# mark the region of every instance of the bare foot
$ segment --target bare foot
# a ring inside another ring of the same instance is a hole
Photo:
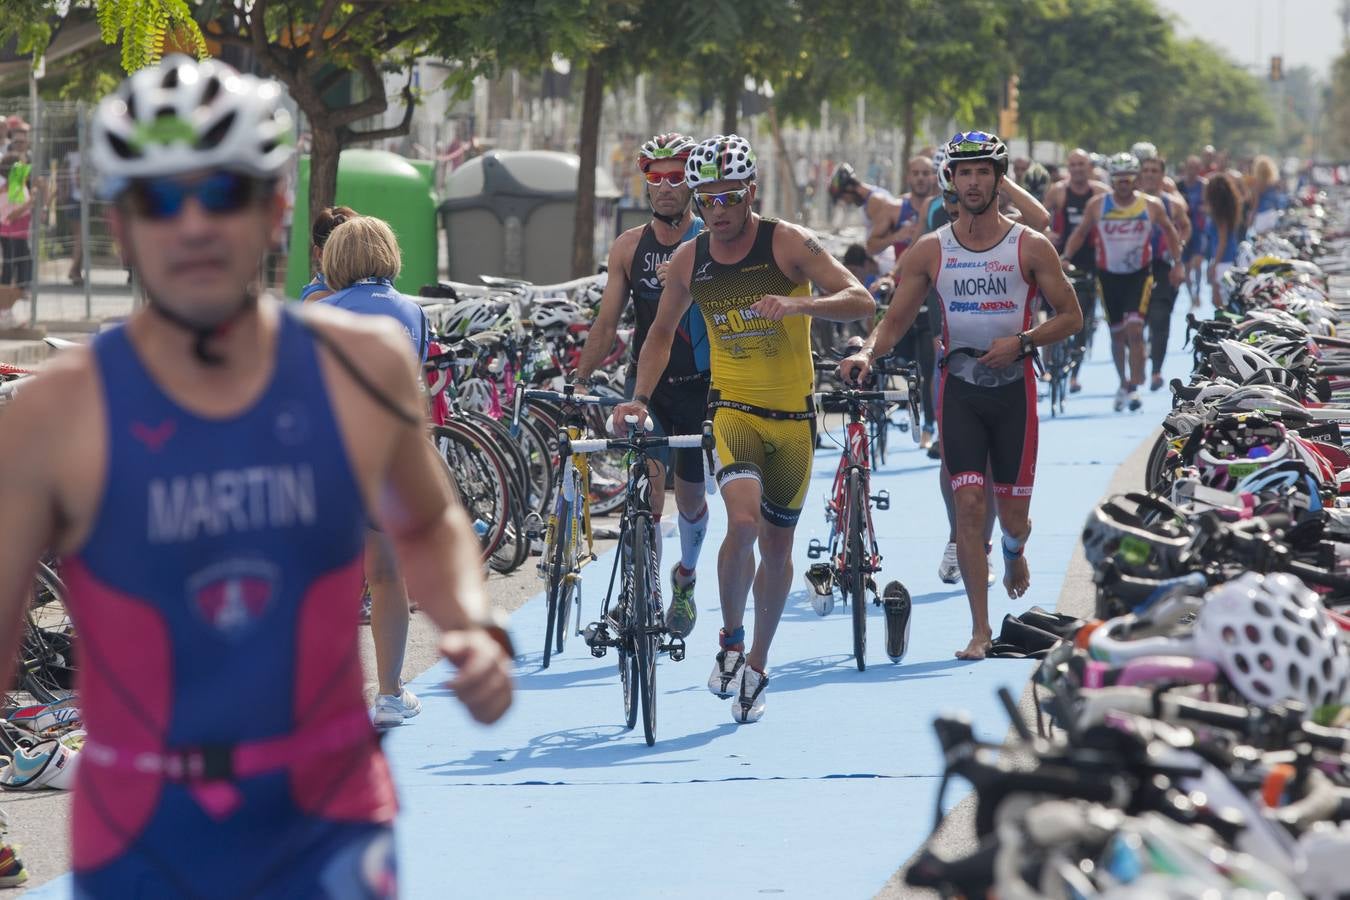
[[[1004,584],[1010,598],[1017,599],[1024,595],[1030,586],[1029,566],[1024,555],[1010,561],[1005,559],[1005,567]]]
[[[991,647],[991,635],[974,635],[964,650],[957,651],[954,657],[964,660],[984,660]]]

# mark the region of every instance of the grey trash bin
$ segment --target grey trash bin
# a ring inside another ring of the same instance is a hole
[[[541,285],[570,280],[579,159],[576,155],[549,151],[491,151],[462,165],[446,180],[445,199],[438,208],[447,240],[450,280],[473,283],[480,274],[520,277]],[[613,200],[621,196],[608,173],[596,168],[596,200]]]

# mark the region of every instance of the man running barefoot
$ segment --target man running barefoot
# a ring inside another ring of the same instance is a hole
[[[993,638],[988,612],[987,563],[984,545],[986,472],[992,473],[1005,564],[1004,585],[1010,598],[1023,597],[1031,583],[1024,551],[1032,527],[1028,515],[1035,469],[1038,428],[1035,381],[1030,357],[1036,347],[1066,339],[1081,327],[1081,311],[1051,243],[1043,235],[1005,217],[998,209],[999,184],[1007,175],[1008,148],[996,135],[980,132],[956,134],[947,145],[947,175],[960,200],[960,219],[920,238],[905,256],[890,307],[859,353],[842,360],[838,373],[848,382],[867,376],[874,356],[887,354],[909,327],[931,286],[940,298],[947,345],[939,401],[943,456],[956,500],[958,560],[971,609],[972,631],[968,645],[954,655],[965,660],[984,659]],[[1056,315],[1031,329],[1038,291],[1044,295]]]

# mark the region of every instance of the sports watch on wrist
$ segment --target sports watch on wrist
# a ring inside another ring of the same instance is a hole
[[[1026,357],[1031,355],[1035,349],[1035,345],[1030,333],[1024,331],[1017,335],[1021,346],[1020,357]]]

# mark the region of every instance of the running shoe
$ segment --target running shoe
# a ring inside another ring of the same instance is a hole
[[[1132,388],[1128,394],[1128,407],[1130,411],[1138,411],[1142,406],[1142,400],[1136,388]]]
[[[992,541],[986,544],[987,568],[987,587],[991,587],[994,585],[996,578],[992,561]]]
[[[723,649],[716,654],[713,670],[708,681],[708,687],[711,692],[722,698],[728,698],[737,692],[743,674],[747,669],[744,663],[744,655],[743,651]]]
[[[1160,373],[1156,373],[1151,376],[1150,390],[1153,392],[1160,390],[1164,385],[1164,379]]]
[[[378,695],[372,713],[372,722],[377,729],[385,729],[401,725],[407,719],[417,716],[421,711],[421,701],[410,691],[403,687],[400,695]]]
[[[1081,392],[1082,386],[1080,382],[1076,378],[1072,378],[1069,387],[1069,393],[1074,394]]]
[[[671,601],[667,616],[667,626],[672,636],[682,638],[690,634],[696,622],[697,611],[693,601],[694,588],[696,579],[691,572],[687,585],[680,586],[677,575],[681,567],[678,561],[671,571]]]
[[[743,668],[744,675],[740,680],[737,696],[732,700],[731,708],[733,720],[740,724],[747,724],[757,722],[763,717],[765,710],[765,701],[764,696],[769,680],[768,674],[760,673],[745,664]]]
[[[883,594],[883,603],[885,618],[885,634],[886,652],[893,663],[900,663],[906,655],[911,621],[912,602],[909,593],[900,581],[893,581],[886,585]]]
[[[1113,407],[1114,411],[1119,412],[1123,410],[1126,402],[1129,397],[1130,392],[1128,388],[1122,386],[1118,390],[1115,396]]]
[[[961,577],[959,567],[956,544],[952,542],[947,542],[938,570],[938,574],[941,581],[947,584],[955,584],[959,582]]]
[[[16,848],[8,844],[9,843],[0,844],[0,887],[16,887],[27,881],[28,875],[21,859],[17,855]]]
[[[920,448],[926,450],[930,448],[934,439],[934,432],[930,429],[926,428],[921,431],[919,446]]]
[[[927,453],[928,458],[936,460],[941,458],[941,439],[939,438],[934,440],[928,448]]]

